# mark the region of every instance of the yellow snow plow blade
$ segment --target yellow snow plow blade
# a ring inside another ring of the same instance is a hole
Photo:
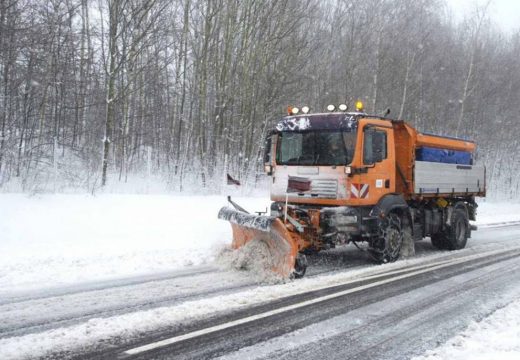
[[[232,248],[237,249],[254,240],[262,241],[266,244],[269,251],[270,259],[270,267],[272,271],[284,277],[292,276],[298,252],[297,240],[293,238],[292,234],[286,227],[280,219],[272,216],[258,216],[235,210],[229,207],[224,207],[219,211],[218,218],[229,221],[231,225],[233,234]]]

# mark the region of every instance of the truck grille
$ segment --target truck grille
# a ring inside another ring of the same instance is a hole
[[[312,180],[311,185],[311,191],[308,193],[298,193],[299,198],[300,197],[328,198],[333,199],[337,198],[338,181],[335,179],[321,179],[317,180]]]

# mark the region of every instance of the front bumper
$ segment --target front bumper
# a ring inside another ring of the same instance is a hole
[[[370,236],[378,233],[378,218],[369,216],[370,208],[341,206],[339,207],[324,208],[320,210],[320,225],[322,237],[326,238],[334,235],[357,236]]]

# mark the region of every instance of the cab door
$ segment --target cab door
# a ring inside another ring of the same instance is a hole
[[[350,185],[350,200],[360,205],[375,205],[381,197],[389,193],[395,192],[395,156],[393,146],[389,146],[394,143],[393,130],[391,126],[381,126],[368,123],[364,127],[362,133],[362,143],[361,166],[357,167],[356,175],[352,177],[352,181]]]

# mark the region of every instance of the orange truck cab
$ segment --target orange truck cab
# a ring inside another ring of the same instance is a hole
[[[430,236],[434,246],[441,249],[459,249],[464,247],[472,229],[468,220],[475,220],[477,204],[474,197],[485,196],[485,168],[474,163],[476,146],[474,142],[463,139],[420,133],[405,122],[358,112],[334,112],[306,114],[291,114],[281,119],[267,138],[264,162],[266,172],[271,178],[271,218],[279,218],[294,235],[300,259],[304,255],[341,244],[365,242],[372,257],[379,262],[395,261],[400,256],[414,253],[413,242]],[[306,264],[301,259],[301,268]]]

